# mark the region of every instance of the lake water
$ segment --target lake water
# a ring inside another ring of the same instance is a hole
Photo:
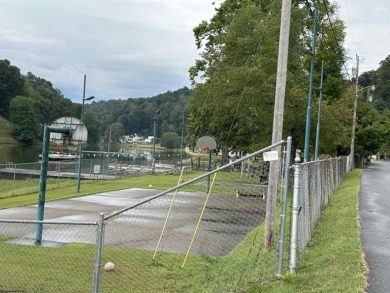
[[[42,146],[27,146],[12,144],[0,144],[0,165],[8,162],[17,163],[24,163],[39,162],[39,155],[42,151]],[[150,149],[146,148],[135,149],[135,148],[128,149],[120,148],[120,146],[110,146],[110,158],[116,158],[120,160],[131,160],[135,158],[142,158],[146,160],[152,160],[152,148],[150,145]],[[163,150],[156,150],[156,161],[176,161],[180,159],[179,151]],[[86,159],[103,156],[107,157],[107,147],[103,147],[100,151],[93,150],[93,152],[84,148],[83,157]],[[183,151],[183,159],[187,158],[187,154]],[[68,152],[68,149],[64,147],[64,152]],[[55,152],[54,148],[51,152]]]

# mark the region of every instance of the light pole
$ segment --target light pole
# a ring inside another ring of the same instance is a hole
[[[153,122],[154,120],[153,131],[153,139],[152,156],[152,172],[151,172],[154,176],[155,172],[155,148],[156,132],[156,117],[158,110],[157,108],[154,113]]]
[[[80,190],[80,186],[81,172],[82,152],[82,140],[79,145],[79,158],[78,167],[77,186],[77,191],[79,194]],[[86,100],[88,101],[93,99],[96,97],[92,96],[85,98],[86,77],[86,75],[84,75],[84,82],[83,93],[82,108],[81,119],[81,123],[84,123],[84,105]]]
[[[181,138],[180,155],[180,166],[183,167],[183,153],[184,137],[184,111],[182,114],[182,125]]]

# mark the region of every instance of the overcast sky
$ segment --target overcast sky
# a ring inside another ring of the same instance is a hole
[[[94,95],[98,99],[110,99],[148,97],[189,85],[188,70],[193,64],[198,55],[195,45],[192,29],[203,20],[209,20],[215,12],[211,3],[216,0],[12,0],[0,0],[0,59],[7,59],[20,68],[23,74],[29,71],[52,82],[54,87],[60,89],[65,96],[76,102],[81,102],[83,87],[83,75],[87,74],[86,96]],[[340,16],[348,25],[346,46],[352,59],[347,66],[351,67],[357,53],[365,62],[360,64],[361,72],[378,68],[380,61],[390,54],[390,27],[387,23],[390,15],[390,0],[376,0],[375,2],[366,0],[339,0]]]

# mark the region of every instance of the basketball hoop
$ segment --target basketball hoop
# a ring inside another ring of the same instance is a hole
[[[196,148],[201,150],[207,152],[210,150],[212,150],[216,149],[216,142],[214,138],[208,136],[204,136],[198,139],[196,144]]]
[[[202,153],[208,153],[209,149],[209,147],[205,146],[207,147],[202,147],[201,150]]]

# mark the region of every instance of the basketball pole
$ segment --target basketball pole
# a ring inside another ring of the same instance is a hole
[[[208,149],[208,172],[212,171],[211,170],[211,166],[212,160],[211,151],[212,150]],[[206,189],[206,193],[210,192],[209,191],[210,185],[210,175],[207,176]]]
[[[38,207],[37,221],[39,222],[36,225],[36,232],[35,245],[41,245],[42,240],[42,236],[44,213],[45,201],[46,187],[47,175],[49,152],[49,146],[50,132],[62,133],[66,136],[70,137],[73,132],[72,128],[68,127],[62,128],[51,128],[44,124],[42,155],[39,186],[40,188],[39,192]]]

